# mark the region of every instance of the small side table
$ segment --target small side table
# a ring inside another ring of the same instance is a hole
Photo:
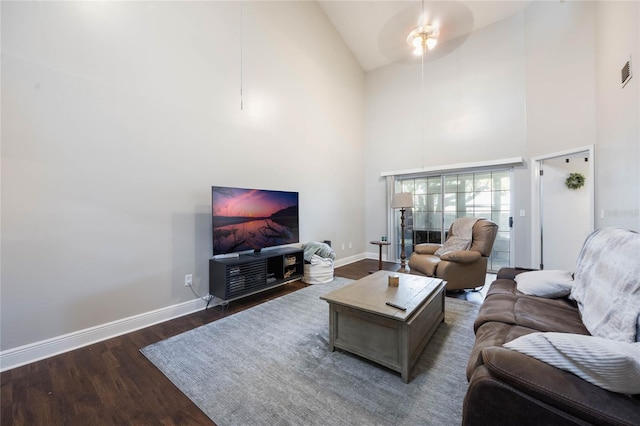
[[[391,243],[387,241],[372,241],[369,243],[380,246],[379,247],[379,253],[378,266],[378,270],[382,270],[382,247],[390,245]]]

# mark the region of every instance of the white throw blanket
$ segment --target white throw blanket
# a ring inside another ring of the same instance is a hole
[[[577,260],[574,284],[570,296],[577,302],[584,324],[592,335],[624,342],[640,341],[640,234],[633,231],[616,228],[603,228],[593,232],[586,240]]]
[[[439,256],[453,251],[466,250],[471,246],[473,231],[473,227],[477,221],[482,218],[470,217],[457,218],[452,224],[451,229],[451,234],[442,247],[435,252],[435,255]]]
[[[312,256],[317,255],[323,258],[329,258],[335,261],[335,253],[331,247],[328,244],[319,242],[310,242],[303,245],[302,247],[304,251],[304,258],[307,262],[311,262]]]

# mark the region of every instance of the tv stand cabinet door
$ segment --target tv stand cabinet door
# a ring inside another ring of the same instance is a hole
[[[254,261],[231,264],[214,260],[210,260],[210,294],[224,300],[230,300],[254,293],[264,288],[266,281],[266,276],[267,268],[265,259],[252,260]]]

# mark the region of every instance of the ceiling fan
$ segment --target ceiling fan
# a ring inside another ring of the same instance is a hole
[[[386,58],[393,62],[404,63],[415,63],[420,61],[432,60],[447,54],[454,50],[463,43],[473,25],[474,21],[472,12],[464,3],[452,0],[446,1],[421,1],[420,3],[416,2],[402,9],[390,18],[381,29],[378,39],[379,50]],[[438,43],[443,41],[447,42],[433,49]],[[446,31],[441,30],[446,24]]]
[[[423,55],[429,50],[433,49],[437,43],[439,35],[439,29],[435,25],[427,23],[427,17],[425,14],[424,0],[421,1],[422,13],[420,19],[422,21],[422,25],[420,25],[410,32],[406,40],[409,45],[414,48],[413,53],[414,55],[419,56]]]
[[[419,56],[425,54],[427,50],[433,49],[437,43],[439,35],[439,29],[433,25],[425,24],[414,29],[407,37],[407,43],[414,48],[413,54]]]

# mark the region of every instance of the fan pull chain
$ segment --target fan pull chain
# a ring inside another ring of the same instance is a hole
[[[243,7],[244,3],[242,0],[240,3],[240,33],[240,110],[243,111]]]

